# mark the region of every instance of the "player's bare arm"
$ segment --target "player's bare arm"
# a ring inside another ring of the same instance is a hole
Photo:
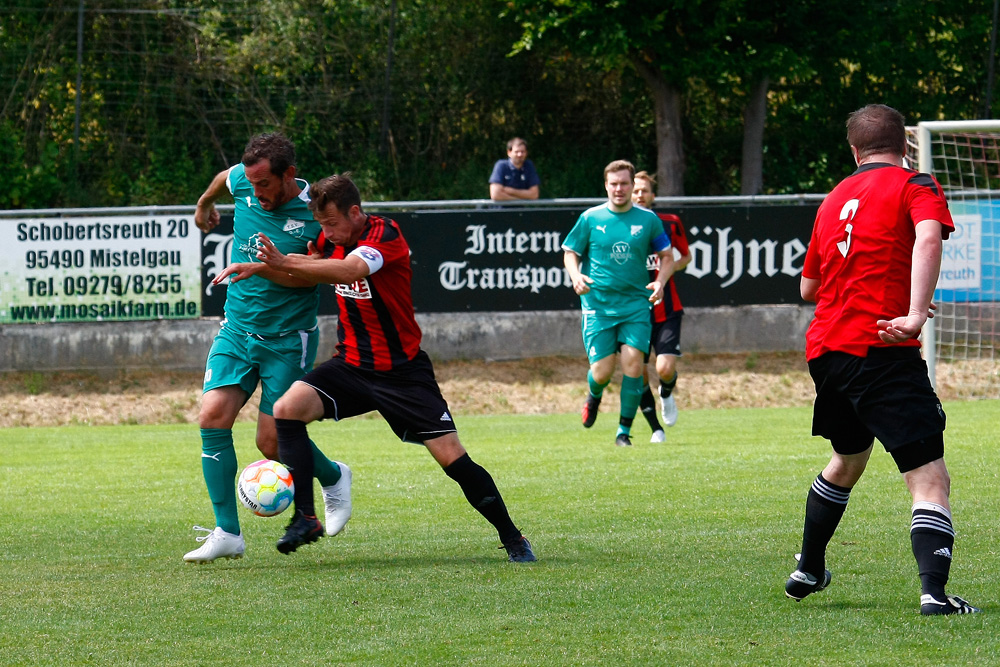
[[[314,252],[315,246],[310,245],[310,255],[292,254],[284,255],[265,234],[260,234],[257,258],[275,270],[312,284],[351,284],[369,275],[370,271],[369,266],[357,256],[349,255],[343,259],[324,259]]]
[[[230,284],[258,275],[271,281],[286,287],[312,287],[318,283],[293,276],[286,272],[275,269],[263,263],[255,262],[231,263],[212,280],[212,284],[217,285],[223,283],[226,278],[230,278]],[[298,256],[305,257],[303,254]]]
[[[910,301],[908,313],[890,320],[877,320],[879,338],[886,343],[899,343],[917,336],[926,320],[931,317],[934,306],[932,300],[940,269],[942,247],[941,222],[934,220],[923,220],[916,225],[916,237],[912,254]]]
[[[230,193],[226,184],[229,170],[224,170],[215,176],[206,190],[199,198],[194,216],[194,222],[201,231],[207,233],[219,225],[220,221],[220,216],[214,205],[215,201]]]
[[[808,302],[815,303],[817,299],[818,290],[820,285],[820,280],[803,276],[800,281],[800,294],[803,300]]]
[[[594,283],[590,277],[582,273],[580,269],[581,265],[580,256],[570,250],[564,250],[564,265],[572,281],[574,290],[577,295],[581,295],[590,291],[590,284]]]
[[[212,284],[221,284],[226,278],[232,276],[229,282],[234,283],[258,275],[278,284],[288,287],[313,287],[317,282],[295,276],[262,262],[244,262],[230,264],[212,280]],[[314,243],[310,241],[308,245],[309,255],[296,255],[311,259],[320,258],[319,253]],[[267,240],[273,250],[280,253],[269,239]],[[260,234],[261,239],[266,239],[266,235]]]
[[[669,247],[657,253],[659,260],[659,268],[656,279],[645,287],[653,291],[648,300],[654,304],[662,300],[664,287],[675,272],[675,262],[672,247]]]
[[[677,258],[675,258],[674,263],[674,273],[683,271],[686,267],[692,260],[692,254],[689,252]]]

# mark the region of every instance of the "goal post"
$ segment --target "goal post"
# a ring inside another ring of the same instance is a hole
[[[957,228],[944,245],[941,271],[934,297],[937,308],[934,318],[928,320],[921,335],[931,383],[937,387],[944,375],[951,375],[958,395],[968,398],[1000,398],[1000,378],[997,363],[1000,340],[1000,205],[1000,120],[977,120],[973,121],[927,121],[907,129],[908,154],[915,157],[919,171],[932,174],[941,183]],[[962,373],[987,374],[992,378],[989,395],[962,394]]]

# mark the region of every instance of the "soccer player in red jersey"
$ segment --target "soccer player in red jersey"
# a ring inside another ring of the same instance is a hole
[[[892,456],[912,496],[910,539],[921,582],[921,613],[925,615],[974,613],[980,611],[959,597],[946,594],[955,534],[949,505],[950,479],[943,459],[945,415],[929,379],[916,336],[933,309],[932,299],[940,267],[942,242],[955,228],[939,183],[931,175],[904,168],[905,127],[902,115],[890,107],[873,103],[849,115],[846,138],[859,168],[835,187],[819,207],[799,286],[803,299],[816,303],[815,314],[806,334],[806,358],[816,388],[812,432],[831,441],[833,458],[813,482],[807,498],[802,546],[797,568],[786,582],[786,594],[797,601],[828,586],[832,576],[825,566],[825,550],[845,511],[852,488],[863,475],[876,437]]]
[[[661,415],[667,428],[674,426],[679,415],[673,394],[677,381],[676,360],[681,356],[680,339],[683,311],[674,276],[688,265],[692,258],[683,224],[677,215],[653,211],[661,220],[677,254],[674,259],[674,272],[664,287],[662,299],[654,304],[651,310],[652,327],[651,348],[659,381],[659,392],[661,400]],[[665,434],[656,417],[655,402],[647,380],[648,370],[644,363],[643,373],[644,385],[639,408],[653,431],[651,442],[664,442]],[[651,209],[655,199],[655,177],[643,170],[635,174],[632,199],[635,204]],[[651,279],[655,279],[659,266],[659,259],[654,253],[646,258]]]
[[[536,561],[530,545],[513,523],[491,474],[471,459],[459,439],[449,408],[438,387],[429,356],[420,348],[421,334],[412,306],[410,250],[396,221],[362,212],[360,193],[347,173],[324,178],[310,187],[310,206],[323,231],[307,255],[281,253],[265,235],[261,235],[257,258],[263,263],[234,265],[222,273],[240,281],[266,265],[311,282],[334,284],[339,312],[337,352],[333,357],[294,383],[274,405],[280,460],[291,469],[295,483],[295,516],[277,545],[280,552],[289,553],[320,538],[324,530],[315,515],[312,480],[313,466],[306,425],[321,418],[339,420],[378,410],[401,441],[423,444],[448,476],[459,484],[469,503],[495,527],[511,562]]]

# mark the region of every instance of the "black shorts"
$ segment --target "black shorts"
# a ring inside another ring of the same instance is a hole
[[[681,357],[680,344],[681,324],[683,313],[672,313],[664,322],[653,322],[650,341],[653,356],[668,355]]]
[[[420,443],[457,431],[446,402],[435,379],[432,363],[422,349],[412,360],[391,371],[378,371],[363,369],[348,364],[339,356],[335,356],[302,377],[300,381],[314,388],[324,404],[324,419],[340,420],[377,410],[386,420],[399,439],[406,442]]]
[[[911,461],[925,459],[925,463],[943,456],[942,434],[946,425],[945,413],[929,381],[926,364],[916,347],[891,348],[871,347],[866,358],[839,352],[828,352],[807,363],[817,391],[814,407],[812,433],[830,440],[836,452],[845,455],[862,453],[876,437],[889,452],[908,445],[931,448],[926,455],[907,453],[905,458]],[[939,450],[940,454],[931,458],[926,458]]]

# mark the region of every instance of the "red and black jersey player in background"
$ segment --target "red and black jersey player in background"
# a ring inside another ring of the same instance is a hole
[[[295,515],[276,547],[286,554],[318,539],[324,531],[315,514],[312,478],[314,473],[306,424],[321,419],[339,420],[378,410],[401,441],[423,444],[449,477],[458,482],[469,503],[494,526],[511,562],[536,561],[530,544],[513,523],[492,475],[471,459],[459,439],[449,408],[439,389],[429,357],[420,347],[421,335],[412,307],[410,251],[396,221],[362,212],[360,193],[347,173],[327,177],[310,186],[311,208],[322,229],[322,238],[310,246],[310,255],[283,254],[262,234],[257,257],[262,264],[314,282],[334,284],[339,311],[337,352],[332,358],[296,381],[275,405],[280,460],[290,468],[295,482]],[[255,273],[257,264],[232,265],[222,273],[238,280]]]
[[[655,303],[651,309],[652,329],[650,344],[659,381],[659,392],[661,400],[661,415],[666,426],[671,427],[677,422],[678,410],[673,394],[678,378],[676,362],[681,355],[680,340],[683,309],[673,275],[664,287],[663,299]],[[675,250],[675,274],[685,268],[692,258],[683,224],[677,215],[654,211],[661,220]],[[639,408],[652,429],[651,442],[664,442],[665,434],[657,418],[655,402],[648,381],[648,365],[644,365],[643,372],[644,385]],[[641,170],[634,176],[633,203],[651,209],[655,199],[655,177]],[[655,277],[660,265],[656,255],[650,255],[648,261],[651,276]]]

